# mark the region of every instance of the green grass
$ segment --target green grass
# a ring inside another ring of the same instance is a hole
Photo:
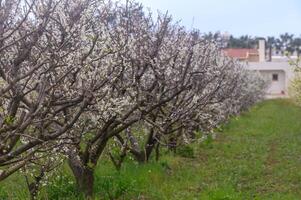
[[[269,100],[254,106],[251,110],[232,120],[222,127],[222,132],[218,133],[216,140],[212,140],[193,146],[195,153],[192,159],[178,156],[165,155],[158,163],[154,162],[140,166],[131,161],[127,161],[120,172],[116,172],[111,163],[104,159],[99,165],[96,172],[95,189],[95,199],[142,199],[166,200],[173,199],[203,200],[269,199],[274,200],[301,199],[301,109],[288,100]],[[40,195],[40,199],[82,199],[77,193],[69,170],[64,168],[53,184],[44,187]],[[26,199],[27,195],[23,178],[16,174],[0,184],[0,199]]]

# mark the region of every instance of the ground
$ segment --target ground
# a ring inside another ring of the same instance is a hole
[[[244,113],[240,116],[232,119],[229,123],[217,130],[217,136],[215,140],[210,139],[200,144],[195,144],[191,146],[194,150],[194,158],[186,158],[179,156],[164,155],[160,162],[153,162],[140,166],[128,160],[120,172],[116,172],[108,160],[104,160],[97,169],[95,188],[95,199],[189,199],[214,200],[277,199],[281,200],[292,199],[301,199],[301,109],[288,100],[270,100],[258,104],[249,111]],[[49,185],[44,187],[40,195],[41,199],[80,199],[76,194],[74,183],[66,168]],[[26,194],[23,177],[17,175],[0,184],[0,199],[26,199]]]

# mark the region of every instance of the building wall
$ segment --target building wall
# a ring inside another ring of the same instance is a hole
[[[259,62],[259,55],[257,54],[249,54],[249,56],[247,60],[250,62]]]
[[[278,82],[274,82],[270,83],[270,85],[267,91],[267,95],[275,95],[288,97],[289,95],[289,90],[290,84],[294,77],[294,72],[293,67],[290,66],[288,62],[249,62],[247,66],[251,70],[259,71],[261,73],[271,81],[272,79],[272,74],[274,74],[278,73]],[[284,93],[285,94],[280,94],[283,92],[281,92],[283,89]]]
[[[259,70],[260,73],[268,82],[267,94],[270,95],[284,95],[287,93],[286,88],[285,78],[286,78],[285,72],[282,70]]]

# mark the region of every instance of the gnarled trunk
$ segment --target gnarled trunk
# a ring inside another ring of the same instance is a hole
[[[150,158],[152,153],[158,142],[157,140],[159,137],[160,136],[155,137],[154,130],[152,129],[149,134],[148,137],[148,138],[145,144],[144,149],[143,149],[139,151],[137,147],[135,149],[137,150],[132,150],[131,152],[134,156],[137,161],[141,164],[146,163],[148,162]],[[134,142],[137,143],[139,142]],[[132,143],[134,143],[133,141]]]
[[[84,154],[76,153],[70,153],[69,158],[69,165],[72,171],[77,183],[78,190],[84,194],[86,198],[90,199],[93,195],[94,177],[94,173],[98,160],[103,152],[106,146],[108,140],[109,139],[105,137],[105,133],[101,138],[95,142],[94,146],[89,145],[86,150]],[[95,149],[92,152],[91,149]]]
[[[79,160],[73,159],[69,159],[69,165],[71,169],[76,180],[77,186],[80,192],[82,192],[85,196],[87,198],[91,198],[93,195],[94,177],[94,169],[90,168],[90,167],[83,164]]]
[[[149,135],[144,149],[145,149],[145,162],[148,162],[153,151],[153,150],[155,147],[158,141],[156,140],[160,137],[158,135],[156,139],[155,136],[155,135],[153,130],[152,130]]]

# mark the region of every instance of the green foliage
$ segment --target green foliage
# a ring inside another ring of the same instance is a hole
[[[214,140],[211,134],[208,134],[205,139],[205,140],[201,142],[200,146],[203,148],[205,148],[209,149],[213,148],[213,142]]]
[[[293,81],[291,82],[290,89],[290,93],[292,97],[293,97],[297,104],[298,103],[300,106],[301,102],[301,79],[300,75],[297,74]]]
[[[9,191],[5,191],[4,188],[0,187],[0,199],[2,200],[9,199],[8,193],[7,192]]]
[[[14,122],[14,117],[10,116],[6,116],[4,119],[4,123],[8,125],[12,125]]]
[[[118,173],[115,173],[115,174],[107,176],[102,176],[97,178],[95,184],[96,188],[94,189],[103,195],[104,199],[108,199],[113,200],[118,199],[122,197],[126,194],[130,193],[133,191],[134,187],[133,181],[126,176],[126,175]]]
[[[102,163],[101,167],[96,172],[95,186],[94,191],[96,191],[95,198],[108,200],[113,199],[135,199],[139,196],[143,196],[145,192],[146,193],[156,199],[157,194],[156,193],[156,187],[158,183],[164,181],[164,167],[158,163],[150,163],[142,165],[135,164],[135,162],[127,161],[120,172],[116,172],[116,171],[111,163]],[[153,194],[152,191],[155,191]]]
[[[59,173],[59,175],[57,176],[55,176],[54,180],[52,180],[46,188],[46,192],[49,199],[53,200],[68,199],[81,199],[80,196],[81,196],[77,190],[75,185],[74,181],[70,175],[63,173]]]
[[[201,199],[204,200],[235,200],[244,199],[241,194],[233,189],[234,188],[228,187],[224,187],[226,188],[218,188],[214,190],[208,192],[201,195]]]
[[[237,38],[232,36],[231,35],[228,42],[228,46],[226,47],[231,48],[255,48],[257,44],[257,39],[247,35],[244,35]]]
[[[301,105],[301,72],[300,61],[298,58],[296,61],[290,60],[289,64],[293,67],[294,67],[295,73],[294,79],[291,82],[289,90],[290,90],[290,94],[293,98],[297,104]]]
[[[190,145],[185,145],[183,146],[179,146],[176,151],[176,154],[182,157],[189,158],[193,158],[195,157],[195,153],[194,148]]]

